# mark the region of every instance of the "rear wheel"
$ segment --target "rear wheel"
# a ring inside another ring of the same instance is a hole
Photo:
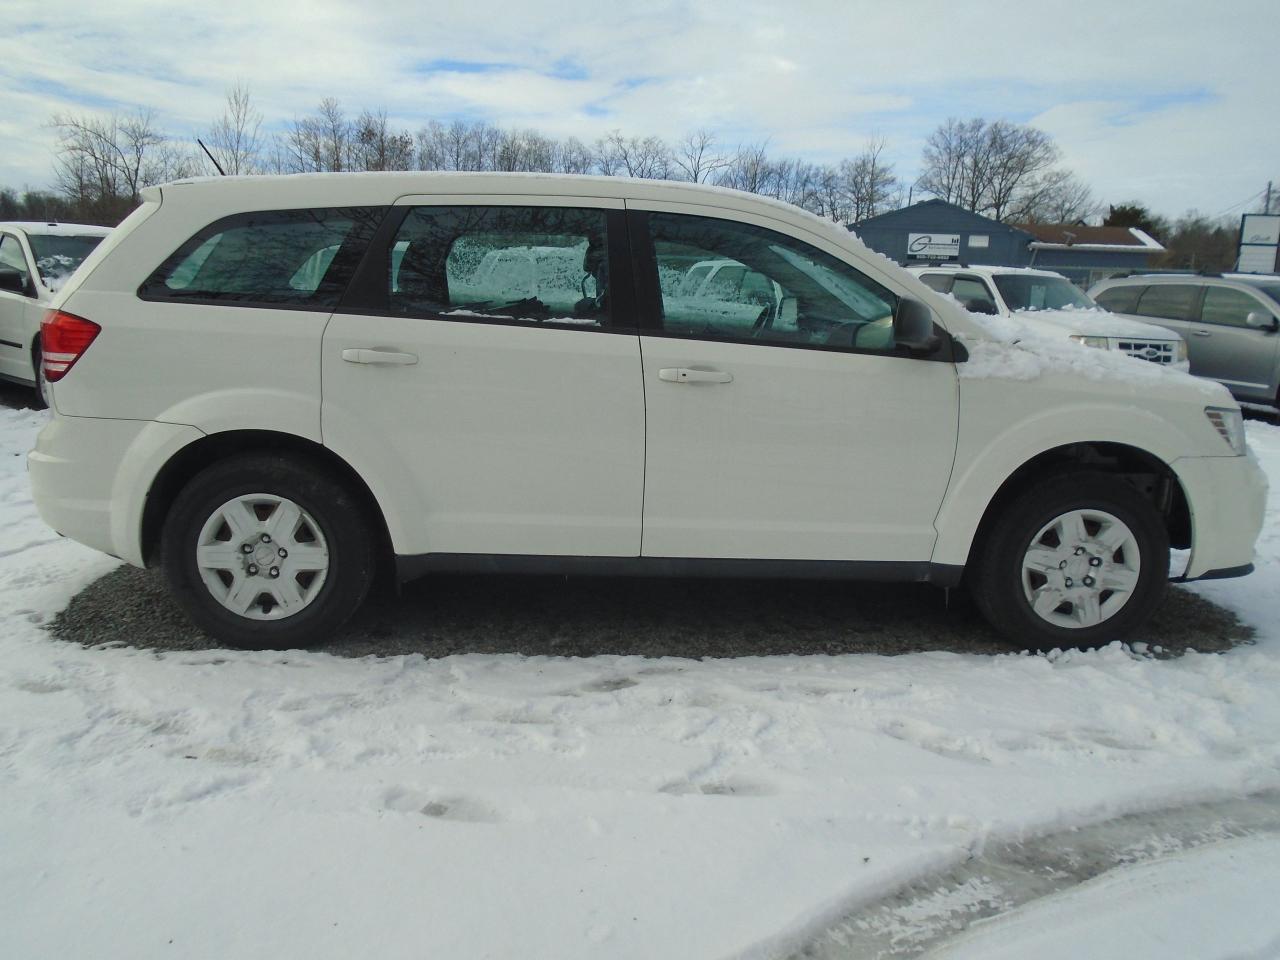
[[[1151,502],[1117,476],[1084,472],[1042,482],[1024,491],[1002,509],[978,555],[971,584],[976,602],[995,627],[1015,642],[1034,649],[1099,646],[1128,637],[1145,622],[1163,597],[1169,570],[1169,538],[1161,518]]]
[[[180,492],[169,513],[162,534],[162,565],[172,590],[193,621],[210,635],[230,645],[251,648],[284,648],[316,644],[341,626],[355,612],[368,591],[375,565],[373,539],[359,499],[319,465],[263,453],[223,460],[200,473]]]

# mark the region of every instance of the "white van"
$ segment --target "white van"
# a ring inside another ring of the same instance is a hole
[[[1011,343],[839,228],[790,206],[734,191],[653,181],[565,176],[397,173],[190,180],[145,190],[143,205],[94,253],[56,300],[42,336],[55,413],[28,460],[38,507],[54,530],[140,566],[160,564],[194,622],[230,644],[263,647],[313,643],[343,623],[363,600],[380,556],[393,558],[401,580],[441,571],[825,577],[920,581],[951,588],[965,579],[990,621],[1023,646],[1095,644],[1131,634],[1157,605],[1169,576],[1170,545],[1192,550],[1184,579],[1247,574],[1264,512],[1265,478],[1246,448],[1239,408],[1221,386],[1062,341]],[[675,277],[698,263],[731,261],[779,286],[781,302],[744,320],[731,310],[667,309]],[[572,250],[571,277],[509,289],[507,271],[479,269],[509,249],[562,275]]]

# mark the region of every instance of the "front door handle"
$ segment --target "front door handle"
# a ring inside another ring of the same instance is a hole
[[[412,365],[418,363],[418,358],[416,354],[364,348],[344,349],[342,353],[342,359],[347,362],[353,363],[379,365]]]
[[[733,378],[731,374],[723,371],[686,368],[661,368],[659,372],[659,378],[664,381],[676,383],[727,383],[732,382]]]
[[[1212,335],[1210,331],[1202,330],[1195,330],[1191,332],[1196,336],[1201,337],[1208,337]]]

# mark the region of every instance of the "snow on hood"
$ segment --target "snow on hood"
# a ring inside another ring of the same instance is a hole
[[[1172,377],[1216,400],[1224,400],[1225,388],[1215,382],[1194,377],[1161,365],[1135,359],[1119,352],[1087,347],[1063,337],[1056,326],[1043,324],[1040,318],[1047,311],[1021,312],[1010,317],[969,314],[969,318],[982,329],[992,340],[961,337],[970,358],[956,366],[961,379],[993,379],[1032,380],[1049,373],[1080,377],[1090,380],[1168,385]],[[1077,310],[1073,315],[1087,313]]]
[[[1166,328],[1101,309],[1067,308],[1060,309],[1028,310],[1015,311],[1013,316],[1034,323],[1049,325],[1071,334],[1112,337],[1132,337],[1153,340],[1182,340],[1179,334]]]

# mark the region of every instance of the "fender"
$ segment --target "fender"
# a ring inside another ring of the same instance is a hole
[[[317,443],[321,443],[319,397],[296,391],[236,387],[231,389],[206,392],[188,397],[162,411],[155,419],[160,422],[194,427],[206,435],[245,429],[268,429],[275,432],[292,434]]]
[[[1080,401],[1079,381],[1069,382],[1063,377],[1061,389],[1052,389],[1048,377],[1028,382],[1027,405],[1032,411],[1010,422],[1009,411],[1023,409],[1010,400],[1010,380],[961,380],[961,424],[953,475],[935,522],[938,535],[932,559],[935,564],[965,565],[978,527],[999,488],[1021,467],[1044,452],[1079,443],[1114,443],[1143,451],[1166,465],[1202,445],[1171,421],[1119,397],[1107,396],[1098,402]]]

